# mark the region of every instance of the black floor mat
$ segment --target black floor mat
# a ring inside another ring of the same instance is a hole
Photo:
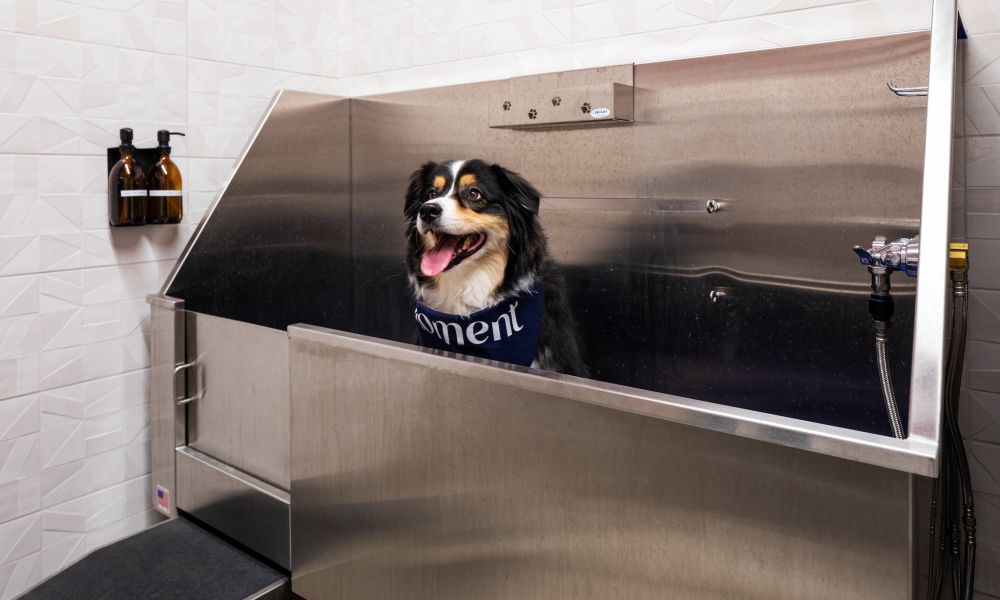
[[[286,576],[186,520],[180,518],[154,527],[96,551],[41,584],[23,596],[22,600],[241,600]]]

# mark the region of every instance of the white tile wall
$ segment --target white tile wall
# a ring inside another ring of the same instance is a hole
[[[280,87],[358,95],[574,68],[695,56],[923,29],[930,24],[929,0],[0,0],[0,600],[9,598],[93,548],[143,528],[155,518],[148,509],[147,313],[142,296],[156,290],[220,185],[273,92]],[[1000,432],[1000,376],[990,358],[1000,356],[1000,266],[989,255],[1000,256],[1000,8],[996,0],[962,0],[969,41],[967,105],[969,238],[973,245],[974,286],[967,428],[984,508],[982,562],[1000,572]],[[185,177],[187,215],[183,225],[109,230],[106,223],[104,153],[124,124],[134,127],[140,144],[151,145],[156,128],[188,132],[173,144]],[[981,576],[981,590],[1000,595],[1000,581]]]
[[[980,546],[976,587],[984,598],[1000,597],[1000,3],[995,0],[960,0],[964,25],[969,35],[966,54],[965,123],[968,189],[966,194],[967,234],[970,245],[970,337],[963,403],[962,427],[967,443],[974,483]]]

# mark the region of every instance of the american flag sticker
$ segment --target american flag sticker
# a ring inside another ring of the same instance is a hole
[[[163,512],[169,515],[170,511],[170,494],[169,490],[161,485],[157,485],[156,490],[156,507]]]

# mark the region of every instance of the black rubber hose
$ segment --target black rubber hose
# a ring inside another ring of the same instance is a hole
[[[934,487],[931,503],[931,541],[928,586],[928,599],[933,600],[941,597],[945,576],[950,576],[951,597],[957,600],[971,600],[974,590],[976,552],[974,498],[968,462],[958,419],[962,373],[967,338],[968,300],[967,271],[954,269],[951,274],[952,284],[952,311],[951,334],[946,363],[941,436],[942,452],[940,472]]]

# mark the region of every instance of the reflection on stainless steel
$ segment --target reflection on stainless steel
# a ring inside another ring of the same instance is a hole
[[[876,379],[854,377],[875,367],[866,308],[866,279],[858,273],[849,244],[882,233],[899,237],[915,235],[920,207],[925,108],[921,99],[903,103],[886,91],[884,81],[926,79],[929,35],[913,34],[635,66],[635,124],[624,127],[538,131],[490,129],[483,106],[512,89],[512,82],[499,81],[352,99],[352,325],[331,327],[403,342],[415,339],[402,256],[401,195],[410,172],[424,160],[480,156],[521,172],[544,192],[541,214],[555,258],[564,265],[592,376],[600,380],[882,434],[890,434]],[[914,286],[901,284],[892,365],[901,398],[907,397]],[[722,312],[705,299],[717,287],[731,288],[741,301]],[[535,77],[531,89],[543,91],[560,87],[562,74]],[[723,211],[706,210],[710,199],[725,201]],[[698,200],[689,212],[678,199]]]
[[[343,286],[349,279],[350,231],[349,100],[322,95],[282,91],[276,96],[230,178],[196,232],[164,287],[164,293],[185,299],[188,310],[284,329],[291,322],[304,321],[347,326],[349,305]]]
[[[187,356],[198,364],[190,379],[201,399],[188,405],[188,443],[191,447],[285,490],[289,489],[289,418],[287,336],[281,331],[187,311]]]
[[[943,392],[945,337],[948,292],[946,282],[948,267],[947,262],[950,231],[950,202],[952,163],[954,92],[963,86],[962,74],[955,69],[957,50],[957,12],[955,0],[936,0],[934,4],[929,73],[929,95],[927,99],[926,140],[923,164],[921,216],[921,275],[917,280],[918,303],[913,333],[919,343],[913,345],[909,401],[914,410],[909,418],[909,435],[938,442],[940,438],[940,424]]]
[[[292,594],[290,580],[284,579],[270,586],[263,590],[245,598],[242,600],[295,600],[297,597]]]
[[[293,591],[307,598],[563,599],[762,598],[911,599],[914,573],[910,556],[909,476],[901,472],[708,431],[597,405],[595,397],[628,405],[634,413],[658,410],[658,396],[557,375],[538,376],[522,368],[505,369],[471,360],[456,361],[407,346],[308,328],[290,328],[293,417]],[[873,442],[903,447],[907,442],[858,433]]]
[[[151,498],[157,498],[157,485],[164,488],[172,495],[176,489],[176,478],[174,449],[185,443],[185,409],[175,403],[178,393],[175,375],[175,366],[185,360],[185,350],[184,301],[175,298],[153,295],[146,297],[151,310],[150,327],[152,340],[150,346],[150,441]],[[165,508],[156,505],[157,509],[171,517],[176,516],[176,506],[172,502]],[[179,394],[185,396],[185,390],[181,388]]]
[[[851,376],[874,364],[866,330],[864,284],[845,249],[846,240],[912,235],[917,225],[925,112],[922,99],[901,104],[882,87],[889,77],[926,77],[929,34],[912,34],[643,65],[554,74],[346,100],[282,93],[166,289],[187,302],[189,310],[280,328],[298,321],[405,342],[416,339],[403,261],[401,198],[409,173],[424,160],[481,156],[520,171],[546,194],[541,211],[554,257],[564,266],[591,370],[595,379],[871,432],[890,433],[876,385]],[[635,126],[522,131],[490,128],[484,105],[497,95],[544,93],[612,81],[635,85]],[[892,368],[901,398],[907,397],[914,287],[901,286]],[[713,288],[730,288],[741,301],[723,312],[704,301]]]
[[[193,449],[185,447],[176,449],[177,473],[177,507],[283,567],[290,568],[290,544],[289,540],[290,498],[288,493]]]
[[[901,440],[889,437],[773,415],[671,395],[552,373],[542,373],[523,367],[486,368],[487,362],[470,358],[451,360],[454,355],[415,348],[408,345],[305,325],[289,327],[289,336],[352,350],[360,354],[398,361],[420,363],[438,372],[450,373],[476,380],[485,385],[510,385],[527,392],[567,397],[575,401],[780,445],[921,475],[934,474],[937,443],[911,437]],[[873,384],[878,392],[878,380],[873,373]],[[371,381],[373,386],[381,383],[385,377]]]

